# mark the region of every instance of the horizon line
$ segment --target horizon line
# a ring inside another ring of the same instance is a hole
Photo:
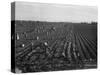
[[[67,21],[46,21],[34,20],[10,20],[13,21],[29,21],[42,22],[59,22],[57,23],[61,22],[74,23],[89,23],[95,22],[98,23],[98,21],[92,21],[88,22],[84,21],[84,22],[83,21],[79,22],[75,22]]]

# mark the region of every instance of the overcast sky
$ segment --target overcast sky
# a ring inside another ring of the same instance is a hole
[[[16,9],[15,7],[16,12],[15,17],[16,15],[15,20],[28,20],[43,21],[50,21],[63,22],[61,21],[70,22],[86,22],[97,21],[98,12],[97,7],[91,6],[85,6],[71,5],[53,4],[38,3],[22,2],[16,2]]]

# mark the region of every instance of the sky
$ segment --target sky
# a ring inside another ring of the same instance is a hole
[[[98,19],[98,8],[95,6],[85,6],[75,5],[55,4],[38,3],[25,2],[16,2],[15,5],[15,20],[26,20],[39,21],[43,21],[58,22],[86,22],[97,21]]]

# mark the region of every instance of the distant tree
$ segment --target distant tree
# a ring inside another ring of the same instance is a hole
[[[91,22],[92,25],[97,25],[97,22]]]

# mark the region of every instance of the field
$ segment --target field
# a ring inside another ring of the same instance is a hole
[[[31,21],[15,21],[15,32],[14,36],[15,44],[15,70],[19,71],[20,72],[35,72],[52,71],[65,70],[80,69],[97,68],[97,23],[77,23],[59,22],[49,22]]]

